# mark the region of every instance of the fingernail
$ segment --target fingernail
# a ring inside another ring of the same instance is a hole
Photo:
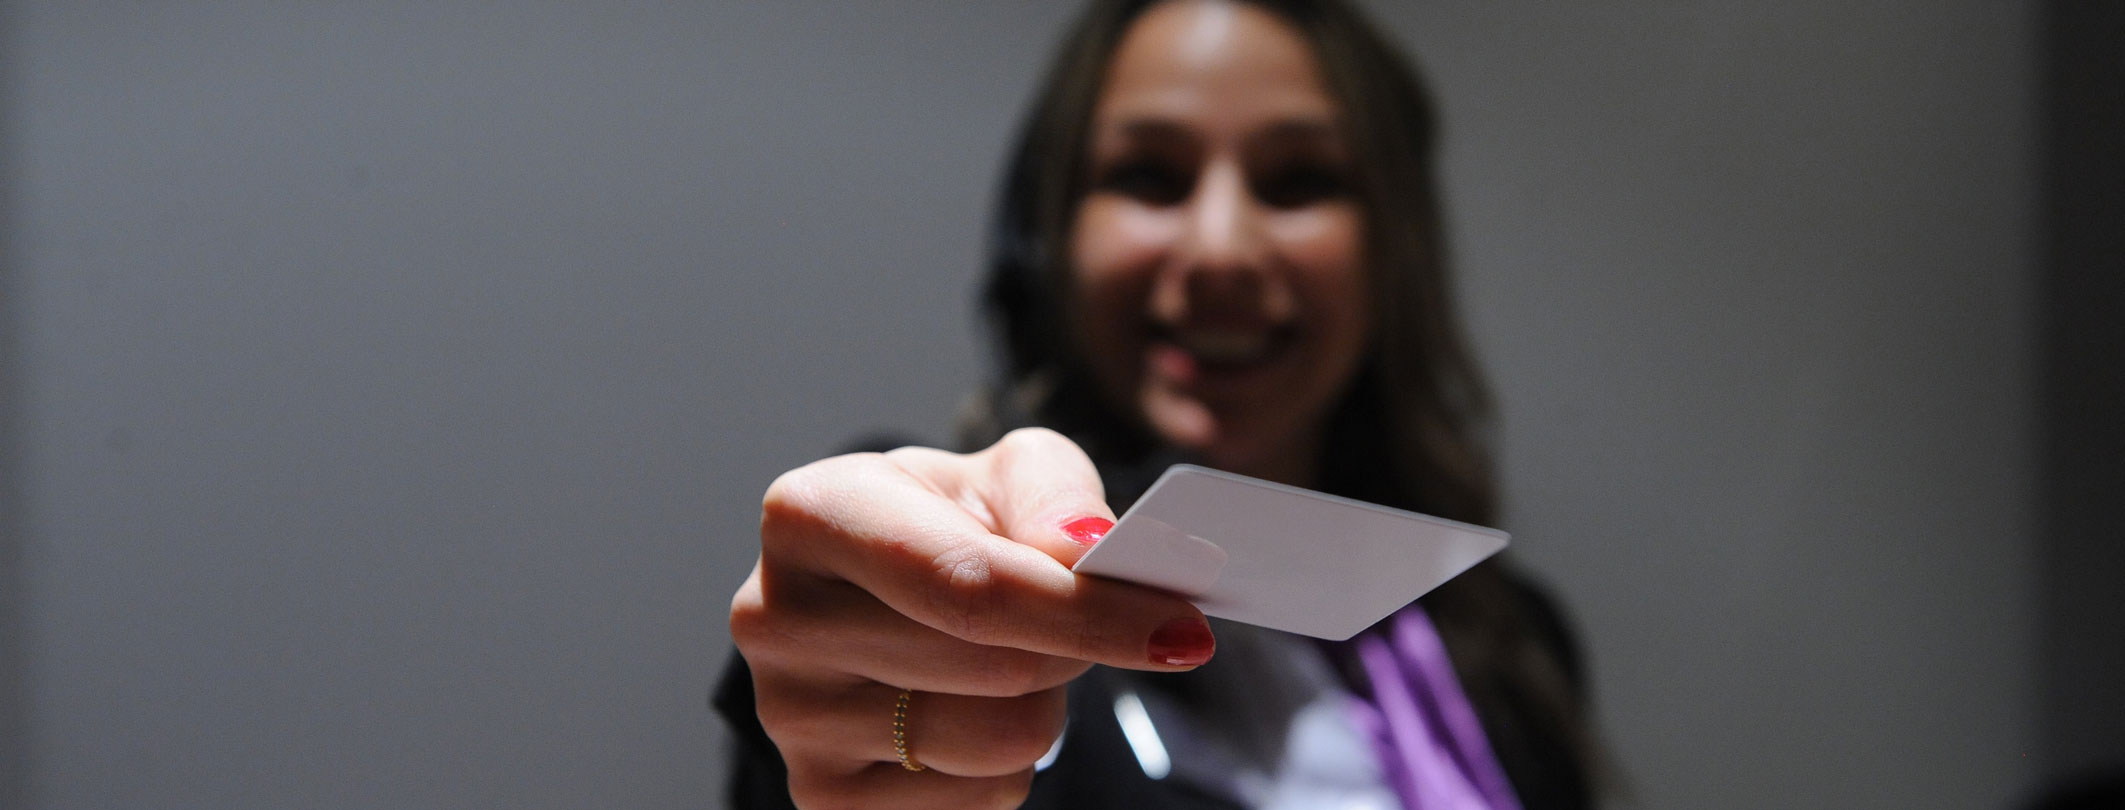
[[[1206,622],[1198,617],[1172,620],[1161,626],[1149,637],[1148,648],[1150,660],[1154,663],[1172,666],[1197,666],[1210,659],[1215,649],[1215,639]]]
[[[1099,542],[1114,525],[1113,521],[1100,517],[1084,517],[1063,525],[1062,529],[1069,537],[1081,545],[1090,546]]]

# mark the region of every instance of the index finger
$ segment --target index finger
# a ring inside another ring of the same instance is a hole
[[[971,509],[876,454],[827,460],[779,479],[764,503],[763,538],[784,533],[805,537],[805,542],[763,544],[763,557],[858,585],[897,612],[935,629],[973,643],[1008,647],[1132,669],[1170,670],[1191,668],[1209,659],[1215,643],[1200,611],[1181,597],[1136,585],[1076,575],[1045,551],[997,534]],[[968,466],[987,462],[961,456]]]

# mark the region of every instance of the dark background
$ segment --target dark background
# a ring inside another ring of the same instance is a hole
[[[703,699],[726,648],[725,601],[751,563],[758,495],[773,475],[878,427],[944,438],[950,409],[985,373],[970,304],[991,181],[1009,129],[1069,8],[1050,2],[548,4],[201,2],[0,4],[0,807],[714,807],[718,728]],[[1470,327],[1504,404],[1501,453],[1516,553],[1561,593],[1589,644],[1603,726],[1641,807],[2002,808],[2049,780],[2125,759],[2119,501],[2125,166],[2121,168],[2121,4],[1803,0],[1754,8],[1725,2],[1371,4],[1429,72],[1445,112],[1450,225]]]

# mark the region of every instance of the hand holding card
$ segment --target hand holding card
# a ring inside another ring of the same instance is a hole
[[[1331,640],[1346,639],[1506,547],[1508,535],[1502,531],[1362,502],[1190,465],[1172,466],[1073,568],[1075,572],[1153,586],[1185,596],[1208,615]]]

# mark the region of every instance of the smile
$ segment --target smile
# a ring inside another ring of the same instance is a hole
[[[1240,329],[1203,327],[1162,329],[1153,336],[1155,342],[1164,343],[1186,355],[1194,371],[1206,374],[1218,374],[1245,371],[1272,362],[1295,343],[1296,331],[1287,325],[1278,327]]]

